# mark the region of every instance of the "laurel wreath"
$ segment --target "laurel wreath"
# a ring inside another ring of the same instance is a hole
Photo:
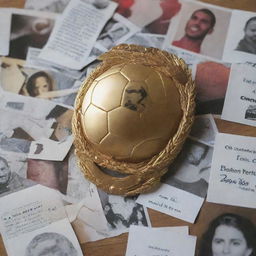
[[[195,99],[195,85],[192,79],[191,73],[186,64],[183,60],[174,55],[156,48],[148,48],[136,45],[121,44],[113,48],[108,52],[100,56],[101,63],[82,84],[76,98],[75,109],[72,122],[72,127],[74,138],[75,152],[78,158],[78,162],[84,175],[91,181],[107,192],[115,194],[126,195],[132,195],[145,192],[153,188],[159,183],[161,176],[167,172],[167,167],[175,158],[180,151],[184,142],[190,131],[194,119]],[[117,160],[110,156],[102,153],[95,149],[86,137],[83,131],[81,120],[82,112],[81,114],[82,105],[85,95],[93,81],[108,69],[119,64],[141,64],[152,68],[173,80],[175,85],[179,92],[181,108],[183,113],[179,126],[175,134],[169,141],[163,150],[149,159],[135,163]],[[98,166],[104,167],[126,175],[120,179],[102,172]]]

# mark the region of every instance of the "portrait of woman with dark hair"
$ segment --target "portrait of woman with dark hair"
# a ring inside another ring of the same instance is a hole
[[[29,96],[36,97],[40,97],[43,93],[48,92],[53,90],[53,81],[49,74],[44,71],[39,71],[30,76],[27,81],[26,86],[27,94],[28,92]]]
[[[30,96],[34,97],[38,97],[39,96],[45,92],[52,91],[53,89],[53,81],[49,74],[44,71],[40,71],[35,73],[31,76],[30,76],[27,82],[26,88],[29,95]]]
[[[217,217],[211,222],[207,231],[203,234],[200,247],[199,256],[255,256],[256,250],[256,228],[254,224],[248,219],[244,217],[234,214],[230,213],[226,213]]]

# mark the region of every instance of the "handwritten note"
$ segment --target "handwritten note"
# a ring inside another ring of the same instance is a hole
[[[149,208],[154,209],[161,212],[184,220],[193,223],[202,205],[204,198],[195,195],[177,188],[171,186],[166,184],[162,184],[160,188],[156,191],[152,193],[146,194],[142,194],[138,197],[137,202]]]
[[[256,191],[256,137],[250,137],[226,134],[218,134],[216,140],[214,151],[208,192],[207,201],[212,202],[245,207],[256,208],[256,203],[255,199]]]

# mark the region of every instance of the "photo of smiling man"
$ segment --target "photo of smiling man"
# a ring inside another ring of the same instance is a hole
[[[193,12],[185,27],[185,34],[180,40],[174,41],[173,41],[172,45],[198,53],[200,53],[201,49],[201,45],[205,37],[213,32],[216,21],[215,15],[208,9],[200,9]]]
[[[174,37],[171,41],[171,45],[196,53],[220,59],[222,58],[223,49],[224,47],[225,39],[228,28],[231,13],[223,8],[215,7],[209,5],[189,2],[190,3],[184,3],[181,10],[179,14],[179,20],[176,27],[169,28],[173,31]]]

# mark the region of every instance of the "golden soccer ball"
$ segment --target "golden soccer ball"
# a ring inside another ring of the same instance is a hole
[[[72,128],[74,135],[75,152],[78,158],[79,165],[86,178],[108,193],[123,195],[133,195],[147,191],[158,184],[163,174],[168,170],[167,166],[171,163],[180,151],[193,123],[195,103],[195,86],[187,66],[184,61],[173,55],[155,48],[146,48],[141,46],[122,44],[113,48],[108,52],[100,56],[101,63],[88,77],[82,84],[77,96],[72,123]]]
[[[169,140],[176,132],[182,116],[179,93],[173,81],[150,67],[140,64],[121,64],[112,67],[96,78],[89,88],[84,98],[82,106],[82,120],[83,130],[87,138],[93,145],[98,150],[116,159],[131,162],[138,162],[151,157],[161,151],[166,145]]]

